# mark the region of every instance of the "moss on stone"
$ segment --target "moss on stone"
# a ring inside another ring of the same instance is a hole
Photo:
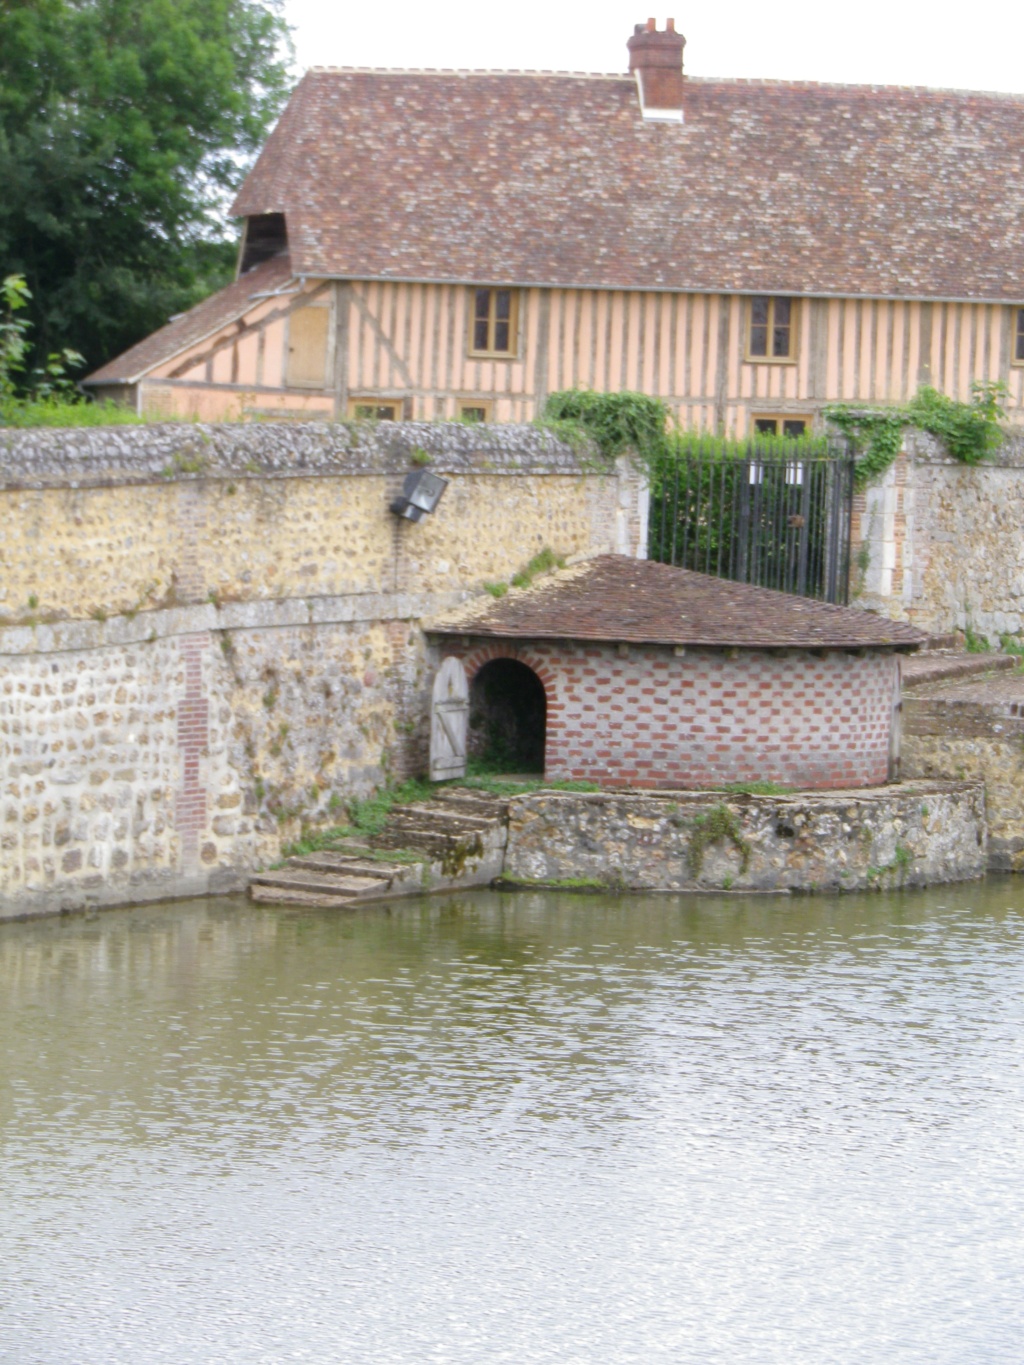
[[[579,877],[565,878],[543,878],[499,877],[493,884],[496,889],[549,890],[564,890],[582,892],[606,892],[621,889],[618,884],[598,878]]]
[[[750,855],[750,844],[742,837],[736,816],[725,804],[719,803],[703,815],[697,817],[693,823],[693,831],[688,850],[688,863],[691,874],[695,879],[699,878],[703,865],[704,856],[708,847],[727,838],[740,855],[740,872],[745,873],[749,865]]]

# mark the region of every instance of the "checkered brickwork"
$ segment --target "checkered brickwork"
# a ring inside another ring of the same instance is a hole
[[[771,654],[765,651],[688,650],[682,657],[666,647],[562,644],[545,642],[515,648],[493,643],[449,644],[444,651],[462,657],[469,679],[491,658],[516,658],[535,670],[547,694],[546,776],[550,779],[589,780],[602,784],[657,788],[718,786],[735,782],[769,780],[797,788],[833,789],[877,785],[887,781],[897,661],[888,651]]]

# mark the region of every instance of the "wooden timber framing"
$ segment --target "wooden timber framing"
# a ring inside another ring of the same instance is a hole
[[[816,424],[822,407],[829,402],[881,403],[906,401],[925,382],[967,400],[974,381],[1006,383],[1009,421],[1024,422],[1024,366],[1016,362],[1018,308],[1000,304],[867,299],[794,299],[792,356],[785,358],[749,356],[749,295],[529,288],[516,291],[518,348],[510,355],[488,356],[471,353],[472,291],[463,285],[370,281],[308,281],[285,298],[256,299],[248,313],[153,369],[143,378],[141,403],[186,415],[190,404],[213,416],[215,390],[222,391],[224,415],[229,415],[240,391],[254,396],[248,408],[298,409],[343,418],[349,411],[349,395],[402,401],[416,419],[457,418],[459,407],[475,402],[499,422],[532,420],[550,392],[573,387],[638,390],[663,398],[684,427],[747,435],[757,414],[780,413]],[[331,320],[323,331],[325,383],[287,384],[290,316],[312,305],[324,307]]]

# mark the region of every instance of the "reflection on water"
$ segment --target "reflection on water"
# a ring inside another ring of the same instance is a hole
[[[0,1361],[27,1363],[423,1362],[634,1362],[983,1363],[1024,1360],[1024,914],[1024,878],[930,893],[834,900],[586,897],[476,894],[341,915],[268,911],[230,900],[194,903],[72,921],[0,926]]]

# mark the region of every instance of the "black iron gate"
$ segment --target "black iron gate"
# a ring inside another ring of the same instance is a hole
[[[681,442],[661,459],[652,474],[649,556],[653,559],[718,576],[841,604],[848,603],[854,460],[842,444],[751,440],[745,447],[707,437]]]

